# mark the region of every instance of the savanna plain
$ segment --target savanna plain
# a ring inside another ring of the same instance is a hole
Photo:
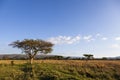
[[[83,60],[34,60],[34,63],[32,65],[28,64],[28,61],[26,60],[0,60],[0,80],[120,80],[120,61],[118,60],[87,60],[89,61]]]

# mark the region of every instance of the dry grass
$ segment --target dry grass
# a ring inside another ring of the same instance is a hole
[[[88,60],[90,61],[82,60],[34,60],[34,68],[35,74],[37,77],[38,78],[34,80],[120,80],[120,61],[118,60]],[[24,79],[25,77],[22,78],[21,76],[26,76],[26,72],[27,74],[29,70],[29,68],[27,68],[27,64],[23,64],[28,62],[28,60],[14,60],[14,64],[17,64],[13,66],[10,65],[12,60],[0,60],[0,80],[31,80],[29,79]],[[10,78],[12,79],[5,79],[6,76]],[[29,78],[29,75],[28,77],[25,78]],[[27,73],[26,71],[27,69]],[[30,79],[32,80],[32,78]],[[15,73],[17,74],[14,74]]]
[[[91,60],[87,61],[83,60],[34,60],[34,63],[44,63],[57,64],[71,65],[87,65],[85,64],[93,65],[97,65],[99,66],[102,65],[100,66],[109,65],[115,64],[116,65],[120,65],[120,61],[118,60]],[[15,64],[23,64],[29,62],[28,60],[0,60],[0,64],[11,64],[11,61],[14,61]]]

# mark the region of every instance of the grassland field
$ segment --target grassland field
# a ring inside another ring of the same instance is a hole
[[[0,60],[0,80],[120,80],[120,61],[118,60],[88,60],[90,61],[82,60],[34,60],[33,66],[29,65],[27,60],[14,60],[13,64],[11,64],[11,61],[13,60]]]

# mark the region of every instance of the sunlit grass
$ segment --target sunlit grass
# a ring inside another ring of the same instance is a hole
[[[120,61],[118,60],[88,60],[90,61],[82,60],[34,60],[34,62],[33,66],[36,77],[36,79],[34,80],[120,80]],[[0,60],[0,80],[6,80],[5,77],[9,77],[8,78],[7,80],[23,80],[24,78],[30,80],[32,80],[32,78],[28,75],[29,69],[27,66],[28,60],[13,60],[14,61],[14,65],[11,65],[11,62],[12,60]]]

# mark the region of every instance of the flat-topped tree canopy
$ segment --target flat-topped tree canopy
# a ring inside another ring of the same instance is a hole
[[[93,59],[93,56],[95,55],[91,54],[84,54],[82,55],[88,59]]]
[[[21,41],[19,40],[18,40],[8,45],[13,46],[13,48],[17,48],[16,47],[22,50],[23,54],[24,53],[29,57],[30,61],[32,61],[36,54],[41,53],[45,54],[50,53],[52,52],[52,48],[54,44],[53,44],[50,42],[49,42],[39,39],[33,40],[35,39],[25,39]]]

